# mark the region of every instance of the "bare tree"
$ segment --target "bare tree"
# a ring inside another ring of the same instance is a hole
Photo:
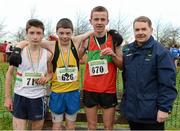
[[[87,16],[80,14],[82,13],[77,13],[76,16],[75,29],[75,33],[74,31],[75,35],[77,35],[82,34],[90,30],[91,29],[90,26],[89,22],[87,18]]]
[[[7,34],[8,33],[4,31],[5,25],[4,26],[4,21],[2,21],[4,20],[0,21],[0,38],[1,38]]]
[[[25,28],[20,27],[16,33],[14,34],[13,35],[13,36],[15,40],[15,41],[19,42],[23,40],[25,40],[26,33]]]
[[[37,17],[36,13],[37,15],[37,9],[38,8],[34,7],[30,10],[30,19],[36,18]]]
[[[155,32],[154,34],[158,41],[161,43],[166,46],[170,46],[169,47],[173,44],[178,44],[180,41],[180,29],[179,27],[175,27],[170,23],[162,24],[158,19],[158,23],[157,21],[155,27]]]
[[[25,28],[20,27],[17,32],[13,34],[13,36],[15,40],[15,41],[19,42],[20,41],[25,40],[26,36],[26,33]],[[44,35],[45,33],[45,38],[48,38],[49,35],[54,34],[53,30],[54,30],[52,27],[52,23],[53,22],[49,21],[45,24],[45,31]]]
[[[161,36],[162,34],[161,35],[162,31],[162,24],[159,18],[155,23],[155,28],[154,35],[159,43],[160,41]]]
[[[171,33],[170,37],[171,41],[171,44],[178,44],[180,41],[180,27],[174,27],[172,28],[171,29]]]
[[[110,20],[110,29],[115,29],[116,30],[122,35],[124,39],[128,39],[132,34],[131,31],[131,27],[130,29],[131,25],[132,24],[128,24],[127,21],[127,17],[123,16],[120,14],[119,14],[117,18]]]
[[[45,37],[46,39],[51,35],[55,33],[54,31],[54,27],[52,25],[52,21],[50,20],[46,22],[45,23]]]
[[[25,40],[26,36],[26,32],[24,27],[18,27],[20,28],[16,31],[18,32],[12,33],[12,37],[13,37],[15,41],[19,42],[23,40]],[[29,19],[32,19],[37,17],[36,13],[37,11],[36,7],[34,7],[30,10],[30,14]]]

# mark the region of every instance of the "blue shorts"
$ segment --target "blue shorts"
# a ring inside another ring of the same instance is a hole
[[[41,120],[45,118],[45,116],[47,109],[47,104],[46,104],[47,102],[45,97],[42,97],[33,99],[27,98],[23,96],[17,95],[19,94],[14,94],[13,105],[13,116],[17,118],[29,120]]]
[[[75,90],[75,91],[60,93],[51,92],[50,97],[49,103],[49,107],[51,111],[57,114],[67,113],[67,114],[71,115],[77,112],[78,110],[79,112],[80,106],[80,92],[79,90]]]

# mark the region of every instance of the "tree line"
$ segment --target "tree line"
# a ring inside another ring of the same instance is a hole
[[[153,34],[157,40],[157,41],[161,42],[164,46],[169,47],[174,44],[178,44],[176,45],[180,46],[180,27],[175,26],[170,23],[163,23],[163,21],[159,20],[155,22],[153,22],[154,32],[154,34]],[[124,39],[128,42],[131,40],[129,40],[133,35],[133,33],[132,24],[127,23],[127,19],[128,17],[120,15],[114,19],[110,19],[109,27],[107,28],[111,29],[115,29],[122,35]],[[77,35],[84,33],[91,30],[91,26],[88,19],[88,16],[84,15],[81,13],[76,13],[76,18],[74,22],[74,34]],[[52,25],[52,21],[51,20],[47,20],[44,22],[45,26],[45,38],[47,39],[49,35],[55,34],[55,25]],[[19,27],[18,31],[14,33],[13,32],[12,37],[15,39],[13,40],[18,42],[25,39],[25,28],[23,27]],[[1,39],[9,33],[4,30],[5,28],[4,21],[2,20],[0,20],[0,37]],[[35,13],[36,11],[33,9],[31,12],[30,18],[36,18]]]

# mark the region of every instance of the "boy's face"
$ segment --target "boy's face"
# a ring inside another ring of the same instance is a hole
[[[108,19],[108,15],[107,12],[92,12],[92,13],[91,17],[90,22],[93,27],[95,32],[100,33],[104,32],[105,28],[109,21]]]
[[[32,44],[35,45],[39,45],[39,44],[43,38],[44,36],[43,30],[39,27],[35,27],[33,26],[29,28],[27,34],[26,33],[28,41]]]
[[[70,41],[73,33],[71,29],[69,28],[60,28],[57,30],[57,34],[61,42],[61,44],[69,44]]]

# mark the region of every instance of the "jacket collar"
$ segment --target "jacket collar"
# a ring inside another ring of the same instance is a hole
[[[133,42],[132,47],[133,48],[136,50],[137,49],[147,49],[152,47],[154,43],[154,41],[153,43],[154,39],[153,36],[149,36],[151,37],[147,40],[149,41],[147,41],[141,46],[140,47],[138,46],[136,41]]]

